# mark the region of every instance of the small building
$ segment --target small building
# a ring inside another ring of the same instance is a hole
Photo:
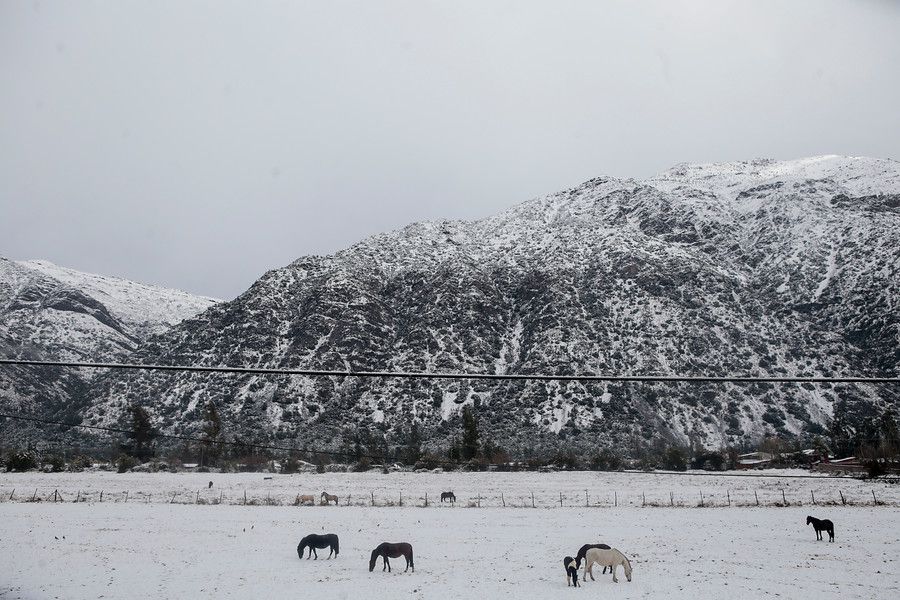
[[[753,452],[750,453],[739,455],[736,466],[737,469],[746,469],[765,468],[774,458],[773,454],[762,452]]]

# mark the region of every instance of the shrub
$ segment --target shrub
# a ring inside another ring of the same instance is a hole
[[[93,467],[93,461],[90,457],[83,455],[77,455],[71,459],[68,466],[68,470],[75,472],[80,472],[87,468]]]
[[[129,455],[125,454],[120,454],[117,458],[115,462],[118,473],[124,473],[139,464],[137,459]]]
[[[62,456],[53,454],[45,457],[42,461],[42,468],[44,471],[56,473],[61,472],[65,469],[65,462]]]
[[[687,456],[683,449],[676,447],[669,447],[666,451],[663,457],[663,462],[662,464],[664,469],[676,471],[687,471]]]
[[[6,466],[9,471],[25,471],[38,468],[38,462],[34,453],[26,450],[21,450],[19,451],[14,451],[9,453],[6,459]]]

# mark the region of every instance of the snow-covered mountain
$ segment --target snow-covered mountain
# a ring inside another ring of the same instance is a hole
[[[150,336],[163,332],[172,326],[201,312],[217,301],[210,298],[194,296],[180,291],[145,285],[122,279],[85,273],[58,266],[46,261],[16,261],[0,258],[0,356],[50,360],[113,361],[125,358]],[[44,414],[73,413],[82,401],[85,384],[95,374],[89,371],[3,367],[0,371],[0,405],[5,409],[32,411]]]
[[[132,356],[148,362],[338,369],[520,373],[895,375],[900,372],[900,165],[894,160],[829,156],[792,161],[761,160],[709,165],[680,165],[646,181],[601,177],[564,191],[535,199],[483,220],[424,222],[370,238],[331,256],[306,257],[267,273],[234,301],[221,303],[145,342]],[[719,445],[776,433],[789,436],[820,433],[836,407],[857,421],[900,399],[897,390],[884,386],[606,384],[277,378],[150,373],[110,373],[93,381],[84,418],[93,424],[117,422],[127,402],[144,401],[165,431],[196,431],[203,402],[215,400],[230,436],[318,447],[346,445],[363,433],[388,445],[399,444],[415,420],[433,443],[455,437],[461,405],[472,404],[490,441],[524,453],[550,445],[586,447],[612,443],[627,447],[663,439]]]

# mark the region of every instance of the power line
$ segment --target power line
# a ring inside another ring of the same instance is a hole
[[[329,456],[351,457],[357,459],[365,458],[387,462],[388,456],[349,452],[343,452],[312,450],[306,450],[290,447],[222,440],[209,440],[197,437],[158,433],[154,432],[153,437],[184,441],[250,448],[319,454]],[[711,477],[744,477],[767,478],[810,479],[834,479],[843,477],[830,475],[794,475],[776,474],[760,475],[729,473],[692,473],[667,471],[663,472],[649,471],[593,471],[608,473],[619,473],[627,475],[669,475]],[[77,424],[30,416],[0,413],[0,418],[5,418],[71,427],[98,430],[112,433],[129,434],[135,434],[134,430],[93,425]],[[427,463],[442,465],[450,465],[457,468],[464,465],[457,461],[434,459],[428,459]],[[490,466],[500,466],[492,463]],[[845,478],[854,478],[850,476]]]
[[[533,381],[635,382],[714,383],[829,383],[900,384],[900,377],[870,377],[858,376],[836,377],[810,376],[696,376],[641,375],[598,375],[594,374],[572,375],[466,373],[443,372],[363,371],[245,367],[111,363],[67,361],[50,361],[19,359],[0,359],[0,366],[7,365],[128,370],[201,372],[208,373],[303,376],[308,377],[341,377],[374,378],[476,380]]]

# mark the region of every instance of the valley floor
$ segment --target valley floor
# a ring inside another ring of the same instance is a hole
[[[277,598],[293,596],[332,598],[568,598],[580,593],[609,598],[900,598],[900,490],[897,485],[852,480],[576,472],[572,473],[340,473],[296,475],[181,473],[126,473],[0,474],[0,598]],[[566,588],[562,560],[585,543],[607,542],[630,556],[635,571],[630,584],[619,570],[619,584],[599,572],[578,591]],[[367,572],[368,554],[381,541],[409,541],[415,549],[416,573],[403,573],[404,559],[393,559],[393,573]],[[299,560],[295,548],[303,534],[338,533],[342,550],[337,560]],[[341,496],[341,506],[292,507],[297,494],[319,494],[324,489]],[[818,542],[804,517],[808,514],[835,521],[836,543]],[[442,490],[453,489],[460,501],[453,507],[432,503]],[[865,504],[872,491],[887,505]],[[424,493],[429,493],[429,508],[424,508]],[[775,506],[785,497],[790,506]],[[697,507],[703,489],[704,508]],[[839,492],[851,505],[840,504]],[[819,505],[810,506],[813,492]]]

